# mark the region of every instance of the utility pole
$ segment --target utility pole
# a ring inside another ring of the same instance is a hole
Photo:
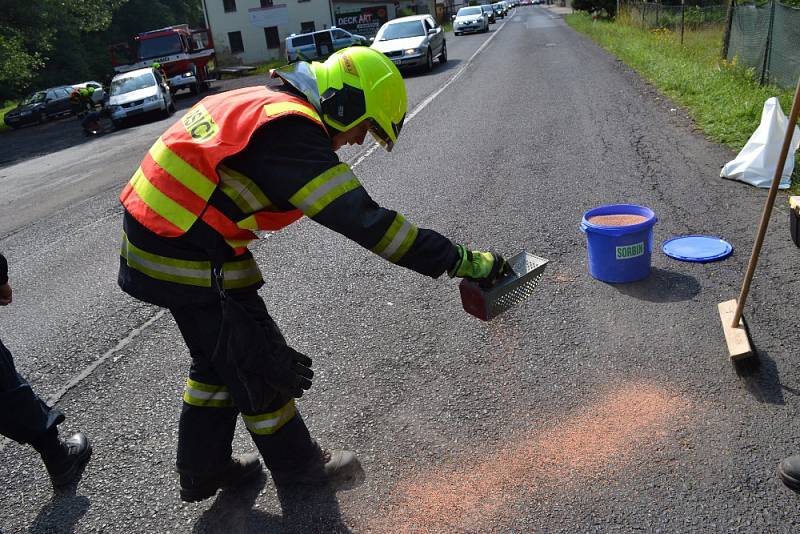
[[[729,48],[732,25],[732,19],[736,4],[735,5],[735,0],[729,0],[728,5],[727,14],[726,12],[725,30],[723,40],[723,45],[722,49],[721,54],[722,59],[727,59]]]

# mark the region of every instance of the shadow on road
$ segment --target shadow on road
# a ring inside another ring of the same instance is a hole
[[[425,72],[423,68],[410,69],[402,71],[401,73],[404,79],[410,79],[432,75],[442,72],[446,72],[455,69],[464,60],[456,59],[448,59],[447,63],[442,64],[437,61],[434,62],[434,66],[432,72]]]
[[[689,300],[698,294],[702,288],[699,283],[694,277],[654,267],[651,269],[651,273],[646,279],[636,282],[621,284],[610,284],[619,292],[638,299],[653,302],[677,302]]]
[[[50,154],[94,141],[99,137],[85,135],[81,126],[81,119],[71,116],[66,118],[52,121],[45,124],[23,127],[17,130],[6,130],[0,133],[0,168],[31,158]],[[187,109],[203,97],[224,90],[215,85],[209,92],[196,96],[186,93],[175,94],[175,105],[179,111]],[[105,135],[122,135],[139,125],[161,119],[153,117],[138,117],[130,122],[128,126]],[[175,119],[166,119],[164,130]]]
[[[42,508],[28,530],[32,534],[68,534],[73,533],[78,522],[86,513],[90,505],[89,499],[84,496],[76,496],[74,485],[70,490],[54,494],[50,501]]]
[[[783,393],[784,389],[797,395],[797,391],[785,387],[781,384],[777,367],[774,361],[767,352],[754,347],[758,356],[734,362],[734,367],[744,387],[758,402],[767,404],[784,405],[785,401]]]
[[[263,474],[251,484],[241,487],[220,492],[213,505],[198,520],[192,529],[193,534],[201,534],[262,533],[266,534],[315,533],[348,534],[352,531],[342,523],[338,501],[334,489],[330,487],[313,489],[277,490],[278,497],[282,508],[282,517],[253,509],[256,500],[266,485],[267,475]]]

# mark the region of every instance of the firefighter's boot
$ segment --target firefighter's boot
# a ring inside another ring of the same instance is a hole
[[[315,444],[315,453],[307,464],[297,470],[287,471],[272,470],[271,474],[276,485],[284,487],[303,486],[320,486],[329,484],[333,486],[353,486],[363,481],[364,473],[359,461],[354,452],[343,450],[325,450]]]
[[[800,455],[795,455],[785,459],[778,465],[778,473],[785,485],[796,492],[800,493]]]
[[[213,497],[219,489],[236,487],[256,477],[263,470],[258,454],[247,454],[236,457],[232,457],[227,465],[220,470],[209,473],[191,473],[184,471],[179,471],[180,479],[180,498],[186,502],[194,502]]]
[[[91,444],[83,433],[79,432],[66,439],[61,439],[55,430],[31,445],[40,453],[54,487],[58,489],[77,481],[81,467],[88,459],[92,451]]]

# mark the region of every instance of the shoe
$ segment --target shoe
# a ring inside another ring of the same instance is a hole
[[[87,438],[81,431],[66,439],[59,438],[59,450],[56,454],[51,454],[43,458],[54,488],[60,488],[77,481],[80,469],[90,456],[92,451],[91,444]]]
[[[272,476],[276,486],[316,486],[328,484],[338,485],[352,483],[363,478],[363,470],[357,457],[354,452],[345,450],[325,450],[316,445],[316,453],[310,462],[303,468],[293,471],[272,471]]]
[[[232,457],[229,463],[223,470],[213,474],[194,475],[184,472],[180,472],[180,497],[185,502],[197,502],[214,496],[219,489],[238,486],[262,473],[261,463],[258,454],[248,454],[237,457]]]
[[[778,465],[778,473],[785,485],[794,491],[800,493],[800,455],[795,455],[785,459]]]

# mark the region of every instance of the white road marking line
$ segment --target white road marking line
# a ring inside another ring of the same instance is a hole
[[[496,29],[488,39],[475,51],[461,68],[454,74],[437,90],[428,96],[413,109],[407,116],[404,123],[406,125],[418,114],[423,110],[438,96],[454,82],[471,64],[475,58],[499,33],[504,27],[510,19],[506,19],[500,27]],[[361,163],[374,152],[380,146],[376,141],[367,151],[357,157],[356,161],[350,164],[351,168],[354,168]]]

